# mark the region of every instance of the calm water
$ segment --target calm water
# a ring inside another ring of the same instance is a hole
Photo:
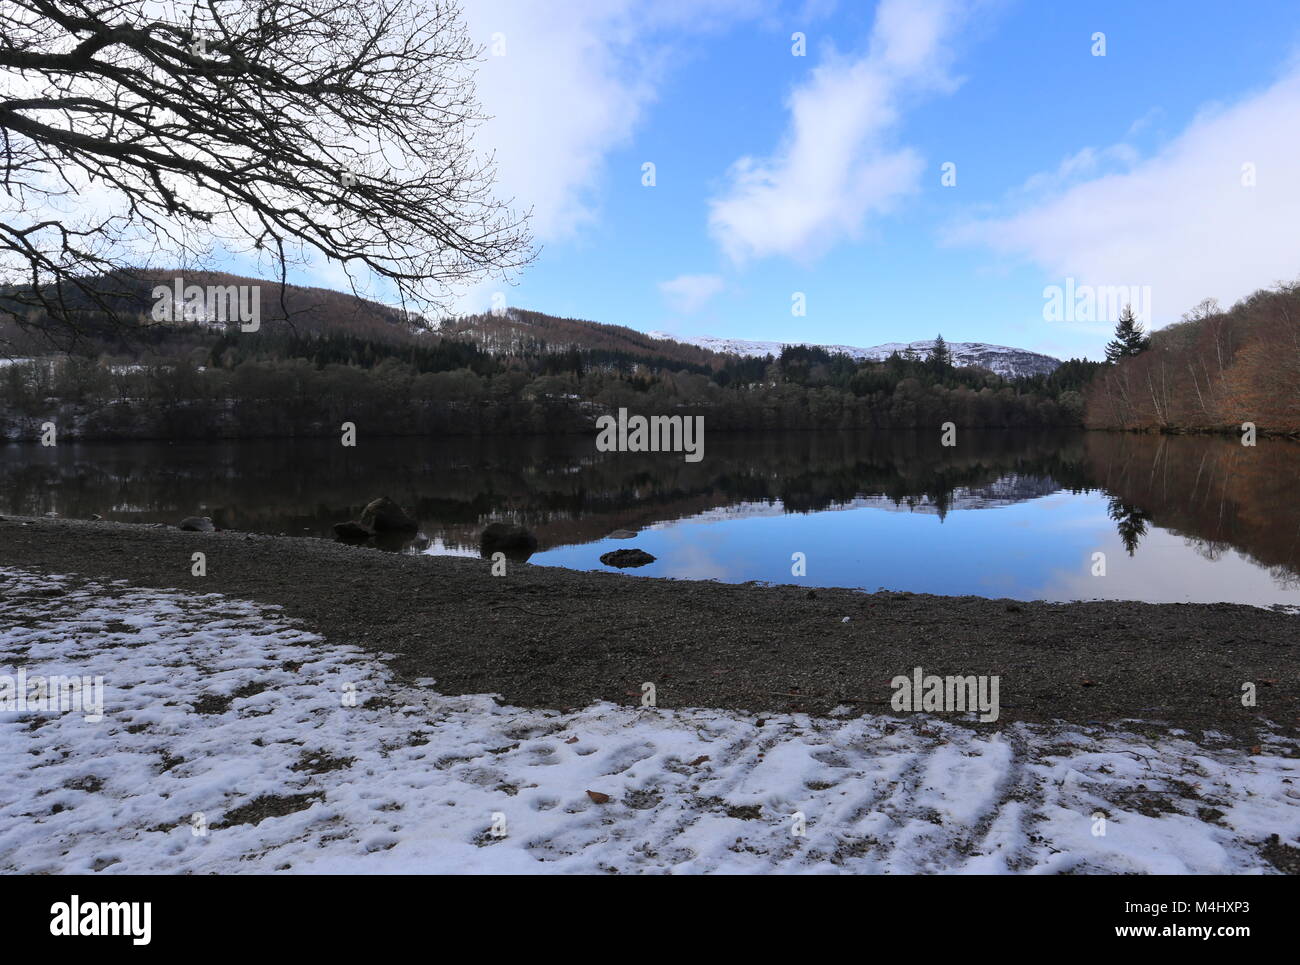
[[[532,563],[602,570],[598,557],[612,549],[639,547],[658,560],[629,574],[733,581],[757,581],[1051,600],[1098,598],[1300,605],[1300,509],[1295,498],[1300,469],[1300,444],[1268,441],[1248,449],[1229,439],[1077,433],[1054,436],[964,432],[956,449],[940,448],[936,434],[807,433],[708,437],[704,461],[692,465],[674,454],[597,453],[592,438],[403,439],[372,441],[350,450],[330,441],[187,444],[0,445],[0,513],[176,522],[185,515],[210,515],[222,529],[332,537],[332,524],[357,516],[368,499],[386,493],[410,509],[422,523],[418,539],[386,547],[401,551],[477,555],[477,534],[493,518],[515,518],[534,528],[542,544]],[[791,557],[805,554],[807,576],[792,576]],[[633,541],[607,538],[617,528],[640,531]],[[1095,553],[1105,553],[1105,576],[1093,575]]]

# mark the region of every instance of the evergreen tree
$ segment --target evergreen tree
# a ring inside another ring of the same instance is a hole
[[[1105,354],[1108,362],[1115,362],[1122,358],[1134,356],[1148,348],[1150,340],[1137,320],[1130,305],[1126,305],[1121,314],[1115,330],[1115,338],[1106,344]]]
[[[936,371],[941,372],[952,367],[952,358],[941,333],[936,338],[927,360],[930,367]]]
[[[1116,523],[1119,536],[1129,555],[1134,556],[1137,547],[1147,531],[1147,523],[1150,519],[1149,515],[1139,508],[1125,504],[1120,499],[1112,497],[1108,502],[1108,515]]]

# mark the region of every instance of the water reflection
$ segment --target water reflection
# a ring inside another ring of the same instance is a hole
[[[1108,500],[1108,515],[1111,520],[1115,521],[1117,532],[1129,556],[1134,556],[1138,545],[1147,530],[1147,523],[1150,517],[1139,508],[1125,504],[1123,500],[1117,497],[1113,497]]]
[[[729,580],[758,580],[1035,598],[1212,599],[1298,603],[1300,516],[1292,496],[1300,467],[1300,445],[1266,441],[1250,450],[1229,439],[1086,433],[1026,435],[966,432],[955,449],[940,447],[938,433],[811,433],[711,437],[704,462],[691,464],[672,454],[597,453],[591,438],[389,439],[347,449],[326,441],[201,444],[102,444],[0,447],[0,512],[172,522],[191,514],[211,516],[222,529],[332,537],[332,524],[354,518],[373,497],[387,494],[408,508],[421,524],[418,539],[385,542],[387,549],[478,555],[478,534],[489,519],[509,518],[527,524],[539,537],[538,563],[600,569],[600,554],[635,545],[659,558],[636,574]],[[790,574],[793,552],[807,555],[807,577]],[[1093,577],[1091,562],[1096,552],[1106,553],[1106,577]],[[609,540],[615,529],[638,532],[635,540]]]

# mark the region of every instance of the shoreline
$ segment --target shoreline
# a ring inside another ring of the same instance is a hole
[[[996,729],[1015,721],[1186,730],[1195,738],[1217,733],[1249,746],[1265,733],[1295,739],[1300,721],[1300,617],[1243,604],[1154,604],[1108,601],[1049,603],[894,592],[699,582],[511,564],[505,577],[492,577],[490,561],[460,557],[404,556],[307,537],[272,537],[239,532],[189,533],[158,525],[8,516],[0,520],[0,566],[208,594],[273,604],[330,641],[392,656],[387,664],[404,680],[431,678],[444,695],[498,693],[506,703],[524,707],[577,708],[599,700],[639,706],[643,682],[654,682],[658,706],[849,716],[892,713],[890,680],[922,666],[925,674],[1000,677],[998,721],[982,725],[955,713],[934,716],[979,729]],[[191,553],[206,553],[207,576],[191,576]],[[1241,706],[1242,684],[1256,686],[1256,707]]]
[[[187,432],[169,434],[103,433],[82,434],[75,429],[61,430],[60,438],[66,442],[119,444],[132,443],[239,443],[243,442],[337,440],[339,433],[335,428],[323,428],[319,431],[283,434],[218,433],[199,437]],[[969,432],[1036,434],[1071,433],[1096,433],[1161,436],[1200,436],[1238,440],[1241,435],[1240,427],[1128,427],[1073,424],[1050,425],[1026,429],[1005,425],[959,425],[958,429]],[[378,432],[368,432],[368,437],[379,439],[582,438],[600,435],[593,415],[591,424],[580,428],[556,431]],[[0,445],[39,445],[41,441],[41,424],[56,420],[54,415],[19,417],[26,424],[15,433],[0,433]],[[925,431],[919,426],[858,427],[846,429],[829,426],[792,426],[782,428],[780,432],[801,433],[856,433],[861,434],[914,433]],[[1258,427],[1255,438],[1300,443],[1300,431]],[[756,427],[711,429],[709,434],[728,436],[762,435],[771,431]],[[688,409],[674,414],[707,417],[709,413]]]
[[[319,431],[271,434],[225,433],[198,436],[188,432],[168,434],[100,433],[84,434],[74,428],[58,430],[60,443],[132,444],[136,443],[193,444],[339,440],[337,428],[320,426]],[[509,431],[417,432],[367,431],[367,438],[440,440],[537,438],[542,439],[595,439],[600,433],[595,420],[603,415],[616,415],[617,411],[602,410],[590,412],[591,422],[578,428],[543,431],[513,430]],[[1091,432],[1157,434],[1155,430],[1096,428],[1075,424],[1027,428],[1003,425],[958,425],[964,432],[1011,434],[1033,436]],[[840,428],[832,426],[789,426],[776,431],[799,434],[914,434],[928,430],[918,426],[893,426]],[[41,445],[41,425],[48,421],[58,422],[54,415],[19,417],[28,425],[20,435],[0,433],[0,445]],[[773,431],[762,427],[710,429],[708,434],[727,437],[766,436]],[[1283,435],[1262,429],[1258,431],[1258,438],[1300,439],[1300,435]],[[707,417],[709,412],[686,407],[671,414]],[[1209,431],[1182,434],[1216,434]],[[665,414],[647,411],[645,415]],[[1219,433],[1228,437],[1234,433]]]
[[[1289,787],[1300,775],[1291,743],[1274,738],[1259,748],[1089,727],[1016,724],[985,733],[931,716],[841,719],[709,709],[655,709],[598,703],[570,712],[505,706],[490,695],[444,696],[429,684],[399,682],[374,653],[324,640],[274,608],[213,594],[142,589],[10,570],[0,606],[0,664],[77,667],[109,683],[102,719],[86,719],[74,707],[0,717],[0,873],[115,875],[121,874],[502,873],[825,873],[1244,874],[1297,873],[1297,818]]]

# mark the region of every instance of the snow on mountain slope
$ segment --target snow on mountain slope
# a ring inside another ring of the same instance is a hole
[[[910,348],[923,358],[932,348],[935,340],[921,340],[908,343],[889,343],[868,347],[797,342],[762,341],[700,336],[682,336],[656,331],[648,333],[651,337],[671,340],[719,352],[751,357],[761,357],[769,354],[777,356],[785,345],[804,345],[821,348],[832,353],[843,353],[859,360],[884,360],[896,351],[902,355]],[[957,366],[980,366],[1006,378],[1050,373],[1061,364],[1059,359],[1017,348],[983,343],[948,342],[948,347]]]

